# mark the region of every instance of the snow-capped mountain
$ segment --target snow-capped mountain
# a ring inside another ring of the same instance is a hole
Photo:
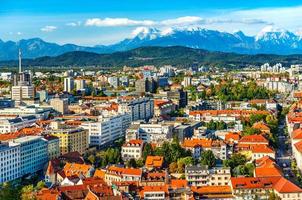
[[[98,53],[110,53],[116,51],[123,51],[144,46],[182,46],[209,50],[214,51],[230,52],[250,54],[266,53],[275,54],[302,54],[302,36],[301,32],[294,33],[286,30],[276,30],[271,27],[267,27],[254,36],[248,36],[241,31],[237,31],[233,33],[222,32],[214,30],[210,30],[201,28],[171,28],[160,30],[155,28],[139,27],[133,31],[132,37],[112,45],[107,46],[99,45],[92,47],[87,47],[70,44],[62,45],[46,42],[38,38],[23,40],[16,42],[9,41],[5,42],[0,39],[0,60],[5,60],[16,59],[18,55],[18,49],[22,48],[23,57],[28,58],[34,58],[44,56],[56,56],[71,51],[86,51]]]

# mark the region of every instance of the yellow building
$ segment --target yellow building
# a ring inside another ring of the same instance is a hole
[[[50,131],[50,134],[59,138],[60,142],[59,141],[60,151],[60,155],[65,154],[71,152],[77,151],[81,154],[82,154],[87,150],[89,146],[88,139],[88,131],[81,128],[63,128],[61,129],[55,129]]]

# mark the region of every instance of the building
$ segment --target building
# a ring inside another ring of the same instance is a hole
[[[79,90],[85,90],[86,86],[86,80],[84,79],[77,79],[74,81],[76,88],[77,92]]]
[[[208,167],[206,166],[187,166],[185,169],[185,176],[187,181],[190,186],[224,186],[228,185],[229,182],[231,178],[231,169],[229,168],[220,167],[216,168],[208,169]]]
[[[56,111],[62,114],[64,114],[68,113],[68,100],[67,98],[63,99],[60,99],[58,96],[50,100],[50,104],[53,108]]]
[[[187,87],[192,85],[192,77],[184,77],[183,84],[184,87]]]
[[[29,100],[34,98],[35,96],[35,91],[34,86],[28,85],[18,85],[16,86],[12,86],[11,95],[11,99],[16,101],[17,102],[22,102],[22,100]]]
[[[46,102],[48,99],[48,92],[46,90],[42,90],[37,92],[40,102]]]
[[[5,142],[7,143],[0,142],[0,184],[1,184],[5,182],[11,181],[20,177],[20,144],[12,142]]]
[[[67,153],[76,151],[82,154],[87,150],[89,146],[88,143],[88,131],[82,128],[64,127],[60,127],[59,125],[58,129],[54,129],[46,132],[49,134],[58,137],[60,141],[60,155],[65,154]],[[53,122],[56,123],[58,122]]]
[[[70,93],[74,88],[74,79],[71,77],[68,77],[64,78],[64,92],[66,92]]]
[[[123,101],[119,103],[118,111],[121,113],[125,113],[127,112],[131,114],[131,120],[134,121],[139,120],[143,120],[147,121],[153,117],[154,111],[154,103],[152,99],[147,97],[142,97],[144,98],[140,98],[128,101]]]
[[[112,183],[116,182],[135,181],[140,181],[142,176],[142,171],[141,169],[129,168],[124,168],[115,166],[111,166],[109,167],[108,167],[105,173],[105,179],[104,179],[108,185],[112,185]]]
[[[59,138],[54,136],[48,135],[44,135],[44,139],[47,141],[48,155],[49,160],[56,158],[60,156],[60,142]]]
[[[176,90],[172,90],[167,92],[167,99],[171,100],[172,102],[180,108],[183,108],[187,106],[188,102],[187,91],[185,91],[182,89],[178,89]]]
[[[154,79],[152,78],[146,78],[144,79],[140,79],[135,82],[135,86],[136,92],[141,93],[147,93],[145,92],[155,93],[156,89],[156,83]]]
[[[157,143],[161,143],[168,139],[171,139],[173,135],[173,125],[165,124],[142,124],[134,123],[127,129],[126,134],[126,141],[129,141],[133,139],[138,139],[148,143],[152,142]]]
[[[163,167],[164,161],[164,157],[160,156],[147,156],[145,164],[145,167],[150,170],[155,169],[159,169]]]
[[[274,193],[283,200],[293,200],[302,198],[302,189],[296,185],[285,178],[276,176],[276,177],[233,177],[231,179],[231,185],[233,193],[236,199],[256,199],[254,198],[261,199],[268,199],[270,194],[270,193]]]
[[[129,126],[131,122],[131,117],[129,113],[122,113],[124,114],[117,113],[113,113],[111,114],[105,115],[101,115],[94,121],[86,121],[81,124],[82,128],[88,131],[89,135],[89,143],[91,146],[95,146],[99,147],[110,144],[111,143],[120,138],[124,137],[126,130]]]
[[[109,77],[108,80],[108,82],[112,87],[117,88],[118,88],[120,84],[119,77]]]
[[[144,145],[144,142],[141,140],[130,140],[123,145],[121,149],[121,156],[123,160],[123,161],[127,161],[131,159],[133,159],[137,160],[141,158],[142,158],[142,154]]]
[[[44,140],[42,136],[28,136],[24,137],[18,138],[12,141],[20,145],[20,161],[19,165],[20,169],[20,176],[23,176],[28,174],[32,174],[41,170],[43,170],[48,161],[48,152],[47,141]]]
[[[15,132],[23,128],[31,126],[38,120],[35,116],[25,116],[23,117],[18,117],[11,119],[0,119],[0,133],[4,133]]]

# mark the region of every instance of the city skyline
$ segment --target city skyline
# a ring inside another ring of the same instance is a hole
[[[16,41],[21,39],[25,39],[38,37],[51,42],[55,42],[61,44],[71,43],[90,46],[105,44],[111,44],[133,36],[142,27],[154,27],[163,31],[176,28],[199,27],[209,29],[230,32],[241,30],[250,35],[255,35],[263,30],[271,30],[286,29],[300,35],[302,28],[295,20],[302,17],[302,4],[298,1],[255,1],[251,2],[239,1],[234,2],[230,1],[190,1],[190,3],[182,1],[171,2],[167,1],[155,1],[144,3],[135,0],[127,2],[116,1],[104,2],[90,1],[89,3],[79,0],[76,4],[70,1],[58,2],[60,1],[45,1],[41,2],[33,1],[29,3],[25,1],[12,2],[4,0],[0,9],[0,22],[2,25],[0,32],[0,39],[4,41],[11,40]]]

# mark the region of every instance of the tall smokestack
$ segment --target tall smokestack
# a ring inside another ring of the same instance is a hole
[[[19,48],[19,73],[22,73],[22,65],[21,67],[22,64],[21,55],[21,51]]]

